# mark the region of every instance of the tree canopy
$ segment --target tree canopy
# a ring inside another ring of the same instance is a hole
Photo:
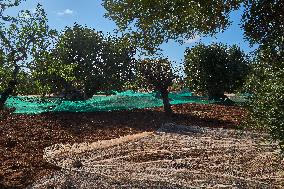
[[[4,104],[7,99],[9,95],[13,93],[18,83],[18,76],[22,68],[28,68],[34,64],[38,60],[46,53],[52,44],[52,39],[56,34],[56,30],[50,30],[47,24],[47,20],[45,12],[41,5],[38,5],[34,13],[28,10],[24,11],[20,11],[16,17],[8,16],[4,14],[5,9],[14,5],[18,5],[19,1],[7,1],[7,3],[1,1],[0,38],[0,42],[2,61],[2,67],[11,68],[12,70],[11,77],[10,81],[8,77],[3,79],[9,81],[0,85],[7,85],[0,88],[5,88],[1,96],[0,103],[0,108],[3,108]]]
[[[253,64],[253,68],[248,80],[246,84],[247,88],[252,94],[249,105],[250,115],[249,125],[254,128],[259,129],[264,129],[269,131],[273,139],[278,140],[283,153],[284,151],[284,94],[284,70],[283,68],[284,62],[283,58],[275,57],[275,53],[271,53],[271,49],[260,49],[258,51],[256,59]]]
[[[245,11],[242,20],[246,38],[248,40],[253,44],[267,45],[269,44],[275,46],[283,45],[284,41],[283,37],[284,29],[284,12],[283,14],[284,6],[284,2],[280,0],[269,0],[271,1],[263,0],[252,0],[248,1],[245,1]]]
[[[252,0],[245,3],[246,8],[243,18],[243,25],[246,38],[253,44],[259,44],[260,46],[256,52],[256,57],[254,62],[252,71],[247,82],[247,87],[253,94],[250,105],[250,125],[254,127],[265,129],[269,131],[274,139],[279,140],[283,152],[284,150],[284,105],[284,100],[283,96],[284,92],[284,18],[284,2],[280,0],[273,0],[269,1],[263,0]]]
[[[110,0],[104,0],[103,5],[107,11],[106,16],[107,17],[115,21],[120,31],[128,33],[128,37],[132,37],[134,39],[132,42],[145,49],[150,51],[154,51],[158,45],[170,39],[179,40],[177,39],[191,38],[199,34],[213,34],[225,29],[226,29],[229,24],[229,13],[233,10],[237,9],[240,6],[241,0],[227,0],[207,1],[163,0],[142,0],[138,1],[128,0],[120,0],[116,1]]]
[[[193,91],[204,93],[208,95],[210,99],[217,99],[224,98],[224,92],[232,92],[242,86],[244,82],[249,70],[246,56],[243,51],[241,51],[239,47],[235,46],[228,47],[228,46],[221,44],[213,44],[207,46],[203,44],[199,44],[199,45],[187,50],[185,54],[185,71],[187,79],[188,84]]]
[[[172,112],[169,101],[168,94],[168,89],[173,83],[174,78],[176,77],[173,72],[171,67],[171,63],[166,59],[158,58],[160,59],[146,59],[139,61],[137,68],[137,75],[142,78],[141,80],[144,84],[144,86],[148,86],[148,88],[153,89],[159,92],[160,93],[163,100],[164,105],[164,109],[166,113],[170,113]]]
[[[86,96],[86,98],[91,98],[97,91],[118,90],[122,89],[124,83],[131,78],[132,74],[131,65],[132,67],[132,56],[128,48],[124,48],[122,44],[119,43],[119,40],[111,37],[104,37],[101,32],[98,32],[92,29],[75,24],[73,27],[67,27],[59,38],[57,45],[50,55],[49,61],[43,63],[43,65],[39,66],[36,72],[37,77],[45,79],[41,82],[45,82],[48,80],[55,90],[50,92],[58,92],[69,93],[75,90],[81,90]]]

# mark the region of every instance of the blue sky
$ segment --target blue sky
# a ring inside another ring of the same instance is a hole
[[[101,4],[103,2],[100,0],[83,0],[79,1],[75,0],[27,0],[24,2],[22,2],[20,6],[9,11],[10,13],[14,13],[18,10],[25,9],[33,10],[38,3],[42,4],[47,14],[49,21],[49,25],[53,28],[59,30],[63,30],[67,26],[72,26],[75,22],[79,24],[94,28],[98,31],[102,31],[105,34],[109,32],[112,33],[113,30],[117,28],[114,22],[104,17],[105,10]],[[231,18],[232,24],[226,31],[222,33],[218,33],[215,37],[205,37],[199,36],[194,39],[188,40],[187,39],[183,45],[181,45],[177,42],[171,41],[161,46],[163,50],[163,55],[173,61],[175,61],[174,65],[181,65],[183,61],[184,52],[187,47],[191,47],[200,41],[206,44],[209,44],[213,42],[220,42],[225,43],[230,45],[235,44],[239,45],[244,51],[248,53],[254,49],[249,47],[249,43],[243,39],[243,30],[239,27],[242,11],[236,11],[231,14]]]

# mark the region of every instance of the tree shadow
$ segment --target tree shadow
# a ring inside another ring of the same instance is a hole
[[[236,129],[236,125],[234,122],[230,121],[221,120],[220,118],[211,118],[209,117],[205,118],[194,115],[188,114],[184,114],[180,113],[172,116],[172,121],[176,124],[184,125],[188,125],[204,127],[217,128],[221,128]]]
[[[174,110],[175,114],[168,116],[162,111],[162,107],[147,109],[126,110],[122,111],[100,112],[80,113],[62,112],[44,113],[35,115],[15,114],[10,114],[10,112],[1,112],[6,113],[0,121],[0,133],[2,133],[1,143],[10,142],[15,143],[7,148],[5,156],[0,156],[0,160],[6,168],[12,163],[21,162],[21,164],[15,171],[22,174],[24,169],[27,174],[19,175],[19,179],[25,180],[21,185],[31,184],[35,178],[39,178],[44,174],[53,170],[57,170],[57,168],[48,165],[43,158],[43,152],[46,147],[59,143],[68,144],[87,142],[94,142],[100,140],[105,140],[112,139],[131,134],[135,134],[143,132],[154,132],[166,123],[171,123],[183,125],[206,127],[214,127],[235,128],[235,123],[228,121],[224,121],[218,117],[214,118],[214,115],[208,118],[203,118],[193,114],[194,110],[203,113],[214,111],[214,107],[197,105],[191,105],[186,108],[181,110],[182,106],[176,106]],[[16,186],[12,173],[5,172],[5,178],[8,184],[12,186]],[[177,109],[181,109],[179,114]],[[221,111],[217,111],[218,116]],[[33,156],[26,155],[33,154]]]
[[[219,127],[228,128],[236,128],[236,124],[230,121],[225,121],[218,118],[203,118],[195,115],[180,113],[175,113],[170,116],[162,111],[161,110],[145,109],[135,109],[133,110],[124,110],[105,112],[71,113],[73,112],[43,113],[48,121],[54,121],[62,128],[68,130],[71,134],[76,136],[97,135],[109,135],[110,133],[114,136],[120,134],[116,134],[116,132],[121,132],[127,134],[127,132],[132,133],[157,131],[156,130],[166,123],[173,123],[181,125],[187,125],[204,127],[221,128]]]
[[[108,132],[115,132],[111,135],[117,135],[114,133],[125,130],[125,135],[128,130],[130,132],[128,133],[147,132],[154,131],[159,128],[163,124],[169,122],[170,118],[166,116],[163,112],[159,111],[147,110],[125,110],[105,112],[95,112],[81,113],[63,112],[45,113],[41,114],[46,117],[46,121],[56,122],[58,126],[69,131],[72,134],[76,135],[80,135],[84,134],[89,135],[93,134],[96,135],[105,133],[107,136]]]

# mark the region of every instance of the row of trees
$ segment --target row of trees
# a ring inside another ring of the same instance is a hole
[[[173,72],[171,64],[167,59],[160,58],[156,59],[135,60],[133,57],[134,52],[127,47],[123,46],[119,38],[104,37],[101,33],[89,28],[75,24],[72,28],[67,27],[58,38],[54,47],[49,51],[45,51],[41,56],[41,58],[29,65],[29,74],[21,69],[17,75],[18,80],[13,94],[62,94],[66,98],[70,100],[81,100],[91,98],[97,91],[103,91],[133,89],[130,85],[132,84],[136,85],[136,89],[153,89],[161,94],[164,104],[165,112],[172,113],[168,97],[168,88],[173,84],[173,80],[178,78]],[[186,51],[185,65],[187,77],[186,78],[191,89],[209,96],[210,99],[220,100],[225,98],[224,91],[231,92],[241,87],[247,72],[248,65],[244,53],[236,46],[230,47],[220,44],[215,44],[208,46],[200,44],[195,47]],[[12,69],[10,69],[3,64],[1,75],[5,79],[1,86],[8,86],[7,81],[11,80]]]
[[[45,87],[40,90],[43,93],[58,93],[63,94],[66,98],[69,94],[69,98],[78,98],[78,94],[72,97],[76,92],[81,91],[81,98],[91,98],[97,91],[120,90],[123,88],[124,83],[133,78],[133,56],[128,48],[123,46],[117,38],[105,37],[99,32],[76,24],[74,27],[66,29],[59,37],[54,49],[46,55],[46,59],[33,68],[32,71],[34,78],[38,81],[39,87]]]
[[[212,34],[225,29],[230,25],[229,16],[230,12],[243,7],[243,14],[241,27],[245,30],[244,37],[252,44],[260,45],[255,54],[255,58],[252,64],[246,89],[250,89],[253,94],[250,106],[251,125],[255,125],[259,128],[263,128],[269,130],[274,139],[280,140],[280,146],[284,148],[284,71],[284,29],[283,25],[284,21],[284,1],[278,0],[251,0],[247,1],[243,0],[194,1],[186,1],[180,0],[172,1],[168,0],[162,1],[149,1],[145,0],[137,1],[122,0],[118,1],[104,0],[104,6],[107,11],[106,16],[115,21],[121,31],[125,31],[131,36],[136,39],[142,48],[146,46],[148,50],[153,51],[160,44],[170,39],[191,38],[198,34]]]
[[[76,24],[72,27],[68,27],[59,35],[57,31],[49,29],[47,22],[46,15],[42,7],[38,5],[35,13],[28,11],[21,11],[16,17],[11,17],[4,14],[6,9],[12,6],[18,6],[19,0],[12,3],[9,0],[6,4],[1,2],[0,59],[0,75],[1,83],[0,88],[1,92],[0,107],[2,110],[9,95],[24,94],[51,94],[49,93],[63,94],[65,98],[72,100],[79,100],[91,98],[96,92],[100,91],[121,90],[125,89],[127,83],[137,83],[141,87],[155,89],[160,91],[164,100],[166,112],[171,112],[170,107],[167,89],[175,75],[172,72],[170,62],[165,59],[154,61],[147,59],[140,61],[136,61],[133,57],[135,52],[134,49],[124,44],[123,38],[109,36],[105,37],[102,33],[86,27]],[[167,71],[168,75],[164,76],[162,71]]]
[[[2,109],[9,95],[24,94],[39,94],[43,95],[52,93],[61,94],[66,98],[70,100],[81,100],[91,98],[97,91],[123,90],[132,84],[136,85],[138,88],[153,89],[160,92],[164,103],[165,112],[172,113],[168,97],[168,87],[172,85],[173,81],[177,77],[173,72],[170,62],[166,59],[160,58],[154,59],[134,60],[134,48],[125,44],[125,37],[113,37],[109,36],[105,37],[102,33],[86,27],[76,24],[72,27],[68,27],[59,35],[57,31],[49,29],[47,22],[46,15],[42,7],[39,4],[34,14],[29,11],[21,11],[17,17],[4,16],[4,9],[15,4],[3,4],[1,13],[3,24],[1,28],[1,63],[0,67],[1,85],[0,87],[2,92],[0,102],[0,106]],[[211,82],[201,82],[199,76],[189,80],[192,88],[197,90],[196,86],[202,86],[201,91],[209,94],[209,96],[216,99],[222,97],[224,92],[228,87],[221,90],[214,94],[210,91],[216,86],[204,86]],[[221,68],[230,63],[223,64],[222,59],[226,60],[226,47],[225,46],[220,50],[215,52],[215,56],[222,51],[225,57],[220,57]],[[190,59],[186,59],[186,65],[188,76],[193,75],[197,70],[189,70],[194,66],[190,64]],[[203,45],[199,45],[195,49],[202,49],[209,53],[209,49],[215,49],[222,46],[216,44],[208,49]],[[217,78],[209,78],[214,82],[219,82],[218,86],[232,85],[224,80],[220,82]],[[194,49],[192,54],[188,52],[188,57],[193,54],[201,58],[204,54],[196,54]],[[194,64],[199,64],[199,67],[205,67],[195,59]],[[212,73],[214,77],[223,73],[216,71],[216,73]],[[230,58],[231,63],[235,63],[234,57]],[[201,73],[206,77],[207,73]],[[211,68],[210,64],[207,68]],[[205,81],[205,77],[201,79]]]
[[[48,28],[46,16],[44,11],[39,4],[36,13],[33,14],[28,11],[23,11],[15,18],[2,16],[3,21],[8,22],[2,29],[3,47],[1,51],[1,75],[2,81],[0,86],[3,92],[1,96],[2,107],[9,94],[48,94],[52,93],[63,94],[65,98],[72,99],[86,99],[91,97],[98,91],[121,90],[133,83],[140,88],[151,88],[160,91],[164,100],[166,111],[171,112],[170,107],[167,97],[168,92],[167,88],[173,83],[174,75],[169,61],[161,58],[154,60],[147,59],[140,61],[135,61],[133,48],[125,44],[126,37],[104,37],[103,34],[92,29],[75,24],[72,28],[68,27],[60,35],[54,30]],[[217,100],[224,99],[224,91],[230,92],[238,88],[243,84],[244,78],[247,73],[247,60],[244,53],[236,46],[230,47],[220,44],[215,44],[207,46],[200,44],[193,48],[186,51],[185,62],[185,71],[187,75],[187,80],[191,89],[209,95],[209,98]],[[6,7],[13,5],[11,4],[3,4],[2,9],[2,15]],[[11,60],[7,58],[12,56]]]
[[[283,71],[284,53],[283,18],[282,11],[284,7],[283,1],[252,0],[248,1],[238,0],[230,0],[189,2],[181,0],[173,1],[150,1],[146,0],[136,1],[122,0],[118,1],[104,0],[103,4],[107,11],[106,16],[115,21],[121,31],[126,34],[119,38],[105,37],[101,34],[91,29],[76,25],[72,28],[66,28],[62,35],[58,35],[56,31],[49,29],[45,13],[41,6],[38,6],[36,12],[22,11],[16,18],[4,15],[6,8],[20,4],[16,1],[1,1],[0,12],[0,40],[1,82],[2,92],[0,102],[0,108],[3,106],[8,96],[13,93],[20,82],[35,84],[41,93],[60,92],[64,93],[66,97],[76,91],[81,91],[84,98],[90,98],[97,90],[123,89],[123,84],[131,82],[137,78],[139,82],[146,82],[146,86],[160,91],[164,99],[166,111],[170,113],[170,108],[167,98],[167,87],[171,84],[174,77],[169,61],[164,59],[136,61],[133,60],[133,49],[142,49],[153,55],[157,50],[160,43],[173,39],[191,38],[196,35],[209,35],[226,29],[229,25],[229,13],[243,6],[244,10],[242,22],[246,38],[250,43],[260,45],[251,67],[247,66],[247,59],[242,51],[236,46],[229,47],[219,44],[207,46],[201,44],[187,51],[185,57],[185,69],[189,83],[195,91],[205,92],[213,99],[224,98],[224,91],[231,91],[241,86],[247,73],[249,73],[247,87],[253,94],[251,101],[251,121],[260,127],[268,129],[274,138],[284,141],[284,125],[283,104],[284,80]]]

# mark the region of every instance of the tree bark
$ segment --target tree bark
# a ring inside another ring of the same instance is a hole
[[[10,81],[9,82],[7,87],[1,95],[0,102],[0,110],[4,109],[5,102],[6,102],[8,98],[13,92],[17,84],[17,76],[19,72],[19,66],[16,65],[13,72],[12,76],[12,80]]]
[[[216,89],[218,88],[216,86],[215,90],[212,90],[208,91],[209,100],[213,100],[217,102],[216,103],[224,105],[234,105],[235,103],[235,102],[231,100],[224,94],[224,90],[220,89]]]
[[[160,91],[161,93],[161,94],[163,101],[164,109],[165,113],[171,115],[173,112],[171,108],[171,104],[170,104],[168,95],[169,93],[167,89],[164,89]]]
[[[224,94],[224,90],[221,88],[217,86],[211,86],[208,90],[208,94],[209,100],[221,101],[225,99],[227,97]]]

